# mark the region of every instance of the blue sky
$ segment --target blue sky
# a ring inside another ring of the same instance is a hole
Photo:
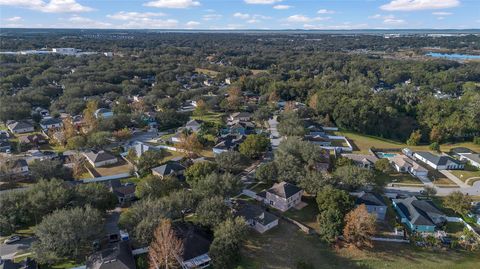
[[[64,28],[104,28],[137,29],[366,29],[464,28],[480,28],[480,0],[0,0],[0,27]]]

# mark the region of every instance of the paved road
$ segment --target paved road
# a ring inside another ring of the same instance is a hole
[[[435,187],[438,196],[446,196],[452,192],[457,191],[459,191],[465,194],[471,195],[478,196],[480,195],[480,181],[478,181],[473,184],[473,186],[469,186],[464,188],[447,188]],[[385,189],[390,192],[396,192],[408,194],[408,193],[413,194],[418,194],[422,189],[423,191],[423,187],[401,187],[395,186],[397,187],[386,187]]]
[[[269,131],[271,135],[270,139],[271,141],[272,148],[275,149],[280,143],[282,139],[277,129],[278,121],[277,122],[277,117],[276,115],[272,117],[274,118],[268,120],[269,127]]]
[[[3,241],[0,245],[0,257],[3,259],[12,259],[15,255],[16,253],[21,251],[24,252],[29,249],[34,239],[33,237],[27,237],[29,238],[24,238],[19,241],[12,244],[3,244]]]

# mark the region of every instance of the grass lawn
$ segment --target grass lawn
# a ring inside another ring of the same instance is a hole
[[[304,197],[303,196],[302,201],[309,204],[300,210],[298,210],[294,208],[290,209],[286,212],[283,213],[283,215],[295,220],[296,220],[318,231],[320,228],[317,222],[317,216],[319,212],[318,206],[316,200],[312,197]]]
[[[262,182],[259,182],[249,187],[249,189],[257,193],[262,191],[270,187],[270,186]]]
[[[268,71],[269,70],[257,69],[250,69],[250,70],[254,76],[255,75],[262,73],[267,73]]]
[[[297,227],[284,221],[280,221],[278,226],[262,235],[251,230],[245,245],[241,251],[242,257],[237,268],[247,268],[278,269],[297,268],[297,263],[302,261],[313,266],[310,268],[386,268],[399,269],[420,268],[424,269],[471,268],[478,268],[480,257],[477,253],[469,253],[449,251],[434,251],[419,249],[407,244],[389,243],[376,244],[372,250],[359,250],[347,248],[335,250],[325,244],[315,235],[307,235],[299,231]]]
[[[103,167],[98,167],[94,169],[102,176],[107,176],[119,174],[124,173],[128,173],[131,171],[132,167],[129,163],[124,160],[120,158],[119,157],[119,161],[116,164]]]
[[[448,222],[446,225],[445,230],[449,235],[458,238],[463,234],[463,231],[465,227],[463,223],[455,222]]]
[[[376,177],[377,177],[376,181],[378,182],[393,183],[412,184],[416,184],[423,185],[423,183],[417,178],[407,173],[400,173],[392,172],[394,173],[386,174],[382,173],[378,173]]]
[[[383,138],[379,137],[366,135],[348,131],[338,131],[334,134],[345,136],[353,143],[354,151],[362,153],[368,153],[369,148],[373,147],[378,148],[403,148],[407,147],[413,150],[430,151],[428,145],[414,146],[407,146],[405,143]],[[449,143],[441,145],[441,151],[448,152],[451,148],[458,147],[465,147],[469,148],[474,151],[480,151],[480,145],[477,145],[471,142],[464,142],[460,143],[454,143],[456,144]]]
[[[42,268],[49,269],[66,269],[80,266],[82,264],[77,263],[73,260],[66,260],[55,264],[49,265],[42,265]]]
[[[452,170],[448,171],[450,172],[456,176],[456,177],[465,182],[470,178],[474,178],[478,177],[480,180],[480,169],[477,168],[468,164],[467,163],[464,170]],[[473,181],[470,181],[469,184],[473,183]]]
[[[213,77],[217,76],[219,73],[220,72],[208,69],[200,68],[195,68],[195,72],[207,75]]]
[[[197,116],[191,116],[191,119],[201,120],[203,121],[215,123],[219,124],[223,124],[223,120],[222,118],[224,115],[224,113],[219,113],[208,111],[205,115]]]

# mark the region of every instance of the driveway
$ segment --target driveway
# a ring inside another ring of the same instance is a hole
[[[268,120],[269,127],[269,131],[271,135],[270,139],[272,147],[274,150],[279,145],[282,139],[277,129],[278,122],[277,120],[277,116],[272,117],[274,118]]]
[[[28,238],[23,238],[19,241],[16,242],[12,244],[5,244],[2,242],[0,246],[0,257],[3,259],[13,259],[14,256],[19,252],[28,252],[34,239],[33,237],[26,237]]]
[[[470,186],[459,179],[454,175],[450,172],[446,170],[439,170],[439,172],[446,176],[449,179],[462,188],[469,188]]]

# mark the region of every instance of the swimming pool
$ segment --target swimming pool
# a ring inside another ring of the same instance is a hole
[[[392,153],[376,152],[377,157],[382,158],[392,158],[396,156],[398,154]]]

